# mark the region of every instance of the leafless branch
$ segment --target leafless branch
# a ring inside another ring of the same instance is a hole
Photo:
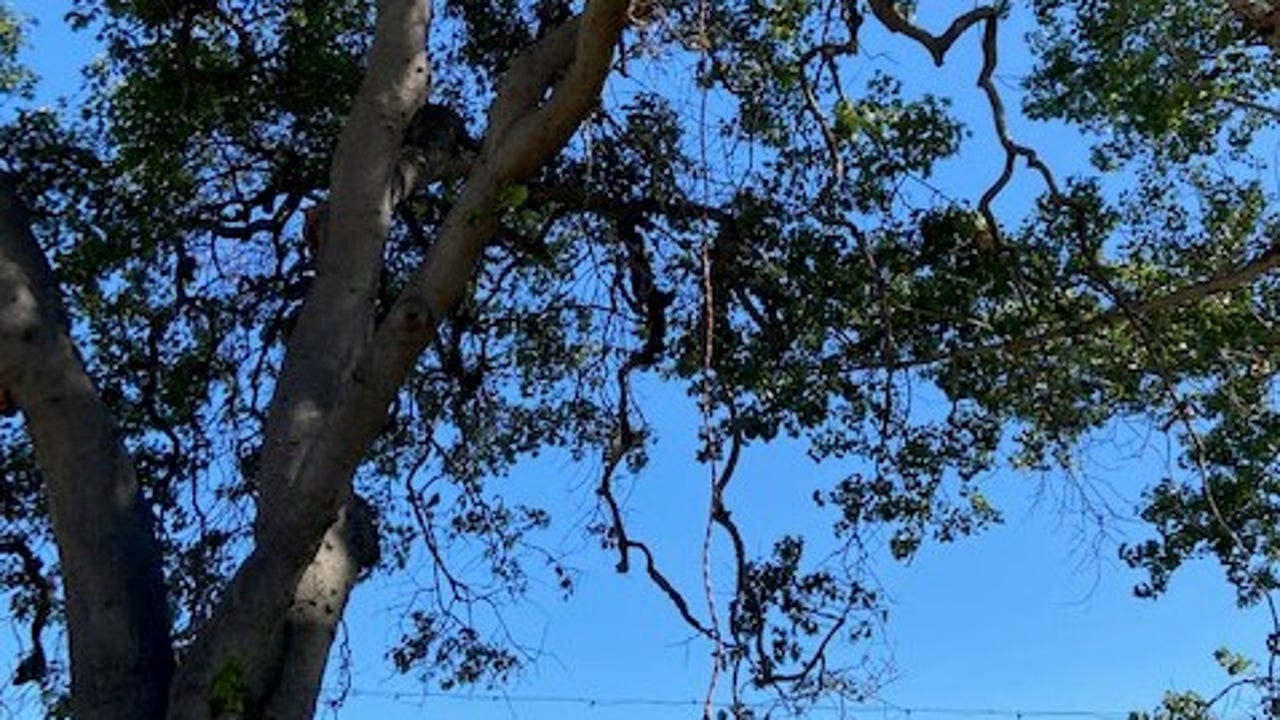
[[[46,577],[42,560],[24,539],[13,535],[0,539],[0,553],[16,556],[20,564],[20,570],[24,581],[35,593],[30,629],[31,648],[18,666],[13,682],[18,685],[29,682],[43,683],[47,669],[46,658],[41,637],[54,611],[55,595],[53,583]]]

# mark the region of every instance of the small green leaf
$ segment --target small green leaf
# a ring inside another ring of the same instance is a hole
[[[529,190],[527,185],[516,183],[507,186],[503,189],[500,201],[502,208],[507,210],[519,208],[527,202],[529,195]]]
[[[1253,662],[1240,654],[1232,651],[1225,647],[1220,647],[1214,651],[1214,657],[1216,662],[1225,670],[1228,675],[1233,677],[1242,675],[1249,671],[1253,666]]]
[[[842,97],[835,105],[834,114],[834,127],[836,135],[845,139],[854,139],[860,133],[863,122],[853,103]]]

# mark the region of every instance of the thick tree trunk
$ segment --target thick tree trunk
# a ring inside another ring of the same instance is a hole
[[[10,179],[0,177],[0,382],[24,413],[43,478],[61,562],[70,644],[73,713],[79,718],[137,720],[164,718],[173,662],[160,554],[147,508],[139,492],[133,466],[121,442],[113,422],[67,333],[64,313],[50,269],[33,236]]]
[[[361,501],[354,499],[344,509],[338,521],[327,532],[315,559],[304,574],[285,622],[283,637],[283,658],[280,664],[279,675],[269,692],[265,719],[270,720],[290,720],[313,717],[332,644],[349,598],[361,571],[377,564],[377,532],[371,509]]]
[[[379,0],[374,38],[365,75],[335,153],[331,171],[327,220],[316,278],[292,336],[268,414],[261,465],[255,549],[242,565],[213,617],[200,632],[174,681],[170,718],[204,720],[210,716],[205,698],[213,681],[233,667],[242,667],[249,705],[262,708],[270,699],[258,693],[270,691],[281,661],[322,668],[328,651],[313,643],[305,644],[316,657],[297,659],[297,644],[287,653],[263,639],[285,637],[285,619],[297,597],[309,594],[302,575],[329,577],[332,561],[321,544],[350,490],[351,469],[341,469],[324,483],[302,469],[307,458],[315,452],[323,434],[335,430],[332,409],[341,390],[352,381],[351,372],[373,328],[374,303],[392,207],[391,179],[401,154],[405,126],[426,97],[429,70],[425,51],[431,4],[423,0]],[[358,450],[356,462],[369,450],[367,444]]]
[[[561,149],[596,104],[626,19],[627,0],[591,0],[580,14],[514,59],[498,90],[485,139],[466,182],[419,271],[371,338],[372,294],[391,212],[391,178],[412,102],[420,102],[425,62],[421,24],[426,22],[425,9],[415,0],[382,0],[368,72],[338,149],[332,171],[327,242],[320,258],[319,274],[290,345],[268,422],[256,547],[231,583],[225,597],[186,658],[175,681],[170,718],[174,720],[207,720],[209,711],[199,704],[222,669],[243,662],[251,677],[249,687],[261,687],[256,680],[273,665],[260,639],[277,634],[301,578],[350,490],[351,477],[385,423],[387,408],[436,330],[436,323],[464,294],[485,245],[496,226],[503,189],[524,180]]]

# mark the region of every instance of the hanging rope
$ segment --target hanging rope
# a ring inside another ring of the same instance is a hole
[[[714,401],[712,394],[714,368],[715,288],[713,282],[711,255],[712,240],[703,239],[700,252],[701,276],[704,313],[702,372],[702,384],[700,402],[702,436],[707,444],[709,480],[708,504],[701,559],[705,599],[713,641],[712,666],[703,705],[703,720],[711,720],[715,704],[715,693],[723,661],[724,649],[714,592],[712,557],[715,516],[720,503],[720,486],[718,481],[717,450],[713,427]],[[699,113],[699,146],[702,176],[703,206],[708,205],[711,199],[707,145],[707,126],[709,87],[704,83],[701,90]],[[708,21],[710,9],[708,0],[701,0],[699,5],[698,34],[701,71],[706,72],[709,66],[709,50]]]

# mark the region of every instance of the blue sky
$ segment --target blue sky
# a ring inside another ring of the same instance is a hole
[[[888,625],[874,650],[892,659],[895,677],[870,704],[884,708],[816,708],[811,717],[942,717],[958,715],[1032,716],[1037,710],[1118,713],[1152,707],[1166,690],[1193,688],[1212,693],[1225,682],[1210,654],[1224,644],[1260,658],[1267,621],[1259,610],[1239,611],[1217,567],[1194,564],[1177,576],[1168,595],[1155,602],[1134,599],[1128,589],[1141,578],[1116,560],[1116,541],[1141,537],[1142,528],[1116,520],[1102,538],[1097,528],[1082,527],[1065,477],[1000,474],[989,479],[990,494],[1006,509],[1006,524],[951,546],[927,545],[909,564],[879,563],[879,579],[892,600]],[[395,607],[411,589],[403,580],[389,579],[359,588],[347,625],[355,667],[349,699],[337,717],[388,720],[419,717],[539,720],[568,717],[677,719],[695,718],[708,679],[708,647],[694,641],[659,594],[640,577],[616,575],[612,557],[573,539],[573,523],[597,467],[548,457],[511,478],[518,492],[536,492],[564,521],[550,535],[573,549],[570,563],[584,571],[580,591],[567,601],[537,589],[528,603],[511,611],[507,620],[523,641],[541,648],[543,658],[518,680],[498,691],[429,696],[421,682],[394,675],[380,657],[395,633]],[[669,569],[696,594],[705,494],[705,471],[691,458],[696,416],[680,394],[655,388],[662,435],[651,467],[636,484],[629,500],[635,531],[651,539]],[[816,469],[798,447],[783,445],[748,452],[734,487],[738,513],[761,528],[825,530],[805,508],[813,477],[838,478],[839,468]],[[79,68],[94,52],[90,37],[71,35],[60,23],[68,0],[22,0],[12,5],[37,21],[24,57],[42,76],[42,99],[76,92]],[[1114,486],[1122,510],[1163,470],[1160,446],[1139,427],[1117,426],[1081,470],[1096,487]],[[1070,163],[1074,146],[1043,143],[1045,155]],[[958,61],[948,72],[971,87],[972,68]],[[906,58],[916,49],[899,44],[893,51]],[[755,550],[766,549],[768,536],[760,534]],[[975,134],[989,130],[975,119]]]

